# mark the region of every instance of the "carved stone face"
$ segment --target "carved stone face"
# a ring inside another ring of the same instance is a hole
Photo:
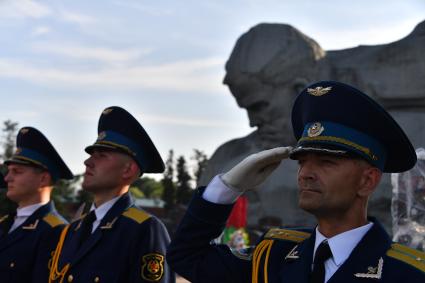
[[[226,76],[225,81],[240,107],[246,108],[251,127],[257,127],[256,136],[256,142],[260,148],[269,148],[277,146],[282,146],[291,144],[295,142],[293,136],[290,118],[292,104],[297,92],[293,85],[283,85],[275,86],[263,82],[256,76],[244,74],[233,74],[233,77]]]

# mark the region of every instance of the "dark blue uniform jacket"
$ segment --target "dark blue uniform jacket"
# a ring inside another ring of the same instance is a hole
[[[95,282],[121,283],[146,282],[175,282],[174,274],[167,265],[165,261],[165,251],[170,239],[163,224],[157,218],[134,206],[134,202],[129,194],[125,194],[117,201],[107,213],[95,231],[79,246],[82,219],[74,222],[65,228],[57,247],[56,252],[50,263],[50,275],[51,282],[76,282],[80,283]],[[38,282],[47,282],[42,277]]]
[[[8,234],[9,227],[13,225],[13,216],[7,215],[0,217],[0,283],[28,283],[33,279],[34,266],[37,260],[46,260],[44,267],[47,267],[47,254],[42,253],[47,249],[41,247],[47,247],[52,240],[53,234],[58,234],[66,222],[57,212],[51,202],[40,207],[20,226]]]
[[[176,272],[192,282],[217,282],[224,283],[251,282],[308,283],[311,270],[315,238],[314,229],[272,229],[268,231],[251,251],[231,251],[227,246],[210,244],[212,240],[220,235],[233,205],[223,205],[210,203],[202,198],[202,190],[198,190],[195,194],[186,214],[179,226],[175,237],[169,247],[167,254],[167,261]],[[382,226],[375,220],[371,219],[374,224],[364,237],[354,249],[348,259],[344,262],[327,283],[382,282],[390,283],[394,282],[425,283],[425,257],[423,253],[392,242]]]

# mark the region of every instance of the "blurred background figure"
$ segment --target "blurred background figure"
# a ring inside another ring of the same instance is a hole
[[[418,159],[416,164],[411,170],[401,173],[396,173],[392,174],[393,195],[392,202],[393,234],[393,240],[419,250],[425,251],[425,148],[418,148],[416,151]]]

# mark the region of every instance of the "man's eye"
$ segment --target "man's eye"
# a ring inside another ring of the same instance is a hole
[[[330,159],[322,159],[321,162],[325,164],[331,164],[329,165],[336,164],[336,163],[334,160]]]

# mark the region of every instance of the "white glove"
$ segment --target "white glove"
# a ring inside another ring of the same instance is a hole
[[[223,175],[221,175],[221,179],[226,186],[235,191],[242,192],[256,188],[260,184],[279,166],[282,160],[288,157],[292,147],[278,147],[271,149],[262,151],[247,157]]]

